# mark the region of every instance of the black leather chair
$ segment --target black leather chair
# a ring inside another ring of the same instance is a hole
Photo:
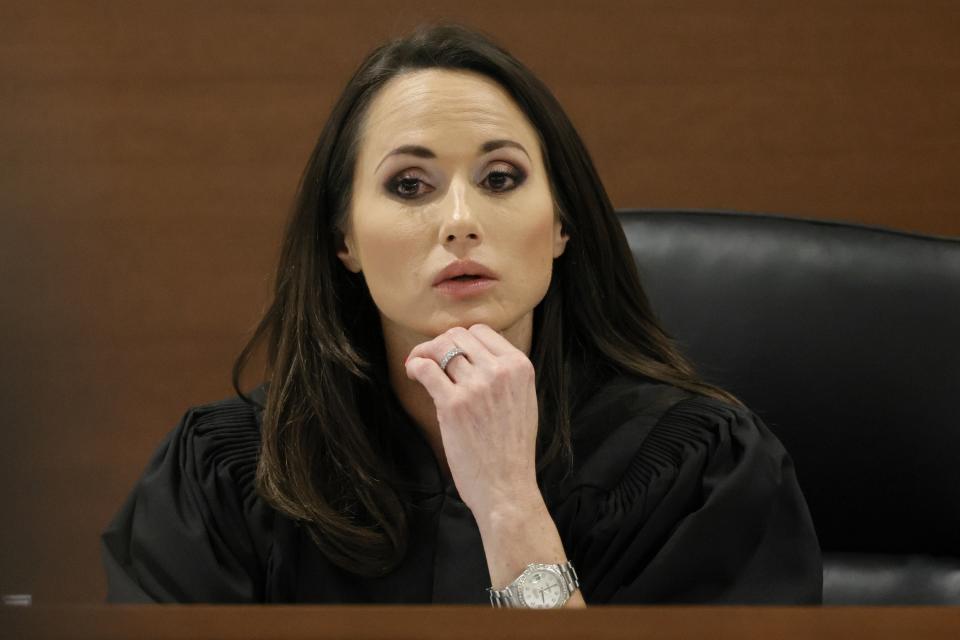
[[[764,420],[791,452],[824,552],[824,604],[960,604],[960,239],[926,236],[869,226],[768,215],[708,211],[624,210],[618,212],[655,313],[706,378],[732,391]]]

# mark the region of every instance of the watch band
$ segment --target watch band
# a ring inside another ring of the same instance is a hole
[[[555,571],[563,581],[566,588],[566,598],[557,606],[562,606],[573,594],[579,587],[579,578],[571,562],[553,564],[532,563],[528,565],[521,574],[509,585],[503,589],[498,590],[491,587],[487,589],[490,596],[491,605],[496,608],[516,608],[524,606],[519,593],[519,586],[525,577],[538,570]]]

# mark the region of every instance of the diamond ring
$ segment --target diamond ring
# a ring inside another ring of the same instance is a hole
[[[466,356],[465,352],[456,345],[454,348],[450,350],[443,356],[439,362],[440,369],[444,371],[451,360],[458,355],[462,355]]]

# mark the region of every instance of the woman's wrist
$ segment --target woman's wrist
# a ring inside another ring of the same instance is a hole
[[[501,502],[486,513],[475,515],[481,535],[492,587],[496,589],[503,589],[519,576],[530,563],[558,564],[565,562],[567,558],[559,533],[540,491],[518,495],[516,499]],[[586,606],[581,593],[575,592],[567,602],[566,607],[579,608]]]
[[[507,494],[491,500],[489,507],[480,507],[473,510],[473,515],[480,529],[515,529],[527,518],[534,514],[538,516],[542,514],[549,516],[543,497],[538,487],[535,485],[531,488],[515,490]]]
[[[560,563],[567,559],[555,524],[541,495],[538,491],[535,496],[528,495],[508,502],[502,502],[488,512],[475,515],[483,544],[491,579],[491,585],[496,588],[503,588],[519,575],[528,564],[536,562],[543,563]]]

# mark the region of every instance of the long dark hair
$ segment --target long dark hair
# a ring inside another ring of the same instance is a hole
[[[304,525],[322,552],[336,565],[361,575],[381,575],[395,569],[407,551],[407,505],[389,463],[382,426],[369,418],[370,403],[381,405],[391,391],[386,381],[383,338],[378,313],[361,274],[348,272],[335,254],[343,239],[363,118],[378,90],[391,78],[408,71],[431,68],[455,69],[479,73],[497,82],[511,95],[537,132],[556,207],[569,240],[565,252],[555,261],[552,280],[544,298],[534,311],[531,359],[535,367],[539,414],[538,473],[557,462],[569,469],[572,462],[570,417],[583,389],[576,381],[626,372],[739,404],[732,395],[701,380],[659,325],[645,295],[624,233],[583,142],[550,90],[514,57],[479,32],[456,24],[425,25],[372,51],[354,73],[332,111],[305,168],[283,240],[272,303],[234,364],[232,381],[237,394],[252,403],[240,386],[240,377],[258,344],[265,338],[267,394],[262,420],[262,447],[257,469],[257,490],[273,507]]]

